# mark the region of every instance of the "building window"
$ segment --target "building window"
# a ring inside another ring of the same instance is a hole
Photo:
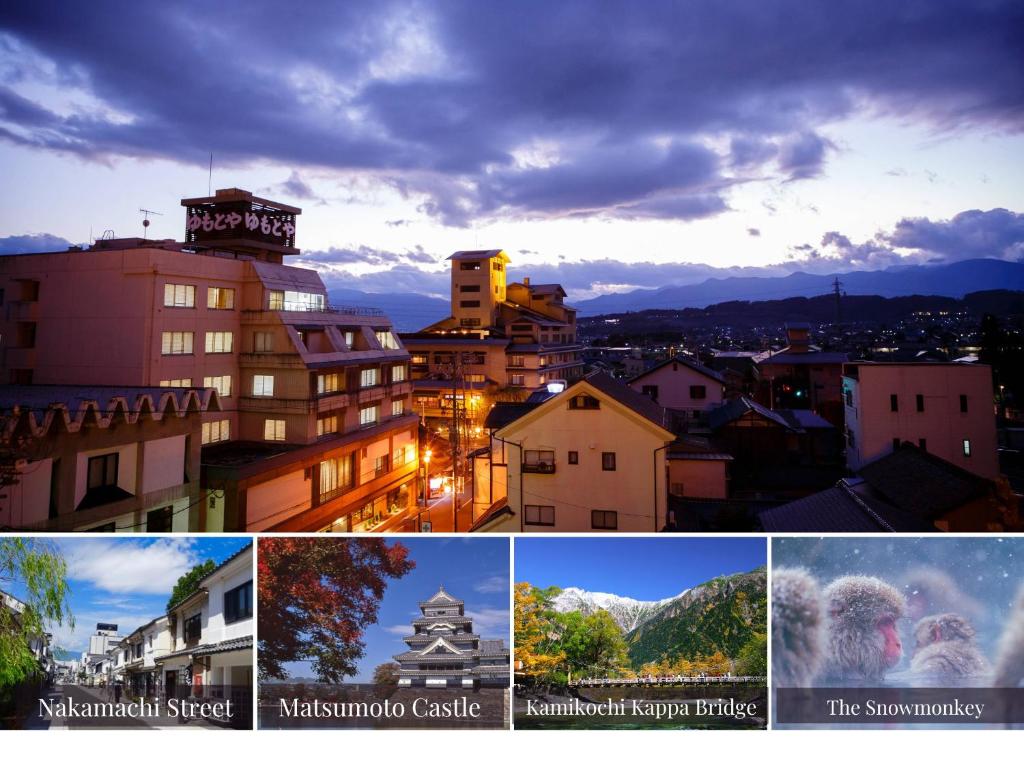
[[[642,385],[642,394],[651,398],[654,402],[658,402],[659,393],[659,389],[658,385]]]
[[[335,414],[317,419],[317,437],[322,437],[326,435],[337,433],[338,429],[338,418]]]
[[[923,451],[927,451],[927,442],[926,438],[918,438],[918,447]]]
[[[389,472],[391,467],[390,462],[391,457],[385,454],[381,456],[376,457],[374,461],[374,466],[375,476],[378,477]]]
[[[899,408],[898,399],[898,394],[890,394],[890,412],[898,412]]]
[[[205,335],[205,353],[228,353],[232,352],[233,342],[233,334],[229,331],[208,331]]]
[[[523,464],[522,469],[525,472],[540,473],[553,473],[555,470],[555,452],[552,450],[527,450],[523,452]]]
[[[324,296],[320,294],[292,291],[270,290],[268,300],[268,309],[273,310],[296,311],[323,311],[325,306]]]
[[[320,462],[320,499],[321,503],[325,502],[340,495],[345,491],[353,486],[353,480],[354,454],[349,454]]]
[[[173,284],[165,284],[164,307],[170,307],[191,308],[195,307],[195,285]]]
[[[208,294],[207,307],[210,309],[229,310],[234,308],[235,290],[232,288],[208,287]]]
[[[479,271],[481,268],[481,262],[460,262],[460,271]]]
[[[401,348],[399,343],[391,330],[375,330],[375,335],[383,350],[397,350]]]
[[[160,387],[182,387],[186,388],[192,386],[192,378],[182,378],[180,379],[174,379],[162,380],[158,383]]]
[[[481,290],[481,285],[463,285],[459,287],[461,293],[479,293]]]
[[[595,410],[600,408],[600,402],[595,398],[589,395],[578,395],[569,399],[568,406],[569,410]]]
[[[579,465],[579,456],[578,451],[568,451],[568,464],[573,465]]]
[[[602,452],[602,470],[607,471],[616,471],[616,452]]]
[[[968,413],[968,399],[966,394],[960,394],[959,397],[959,405],[961,413]]]
[[[853,407],[853,397],[851,389],[845,389],[844,394],[845,404],[849,407]]]
[[[115,452],[98,456],[89,457],[87,472],[87,490],[117,487],[119,454]]]
[[[510,386],[525,386],[525,375],[521,374],[513,374],[508,377]]]
[[[379,405],[373,405],[360,409],[359,414],[360,426],[365,427],[377,424],[379,417]]]
[[[405,410],[405,405],[404,400],[399,399],[391,401],[391,415],[394,417],[399,417],[403,415]]]
[[[253,617],[253,582],[251,580],[224,593],[224,613],[225,623],[231,623]]]
[[[480,300],[463,300],[459,302],[461,308],[480,308]]]
[[[410,363],[415,366],[418,365],[429,365],[429,352],[425,353],[419,354],[412,354]]]
[[[184,620],[183,630],[184,640],[186,644],[190,644],[198,642],[201,636],[201,613],[198,613]]]
[[[328,374],[319,374],[317,377],[317,390],[318,394],[332,393],[340,391],[341,378],[338,373],[330,373]]]
[[[465,374],[464,378],[467,383],[484,383],[486,380],[486,376],[483,374]]]
[[[925,408],[924,402],[924,398],[923,394],[916,394],[916,408],[917,412],[924,412]]]
[[[972,453],[971,445],[971,441],[968,439],[964,439],[962,442],[962,448],[964,457],[971,457]]]
[[[696,400],[701,400],[706,398],[706,385],[691,385],[689,389],[690,393],[690,398]]]
[[[360,371],[360,386],[364,388],[379,385],[379,368],[367,368]]]
[[[617,530],[617,512],[606,510],[592,510],[592,528],[598,530]]]
[[[254,397],[274,397],[274,375],[254,375],[252,393]]]
[[[525,521],[526,525],[554,526],[555,522],[555,510],[554,506],[525,505],[524,509]]]
[[[391,368],[392,382],[394,383],[406,381],[406,369],[405,365],[396,365]]]
[[[508,359],[507,367],[512,368],[520,368],[524,367],[525,363],[525,359],[523,355],[511,355]]]
[[[204,387],[212,387],[216,389],[220,397],[231,397],[231,375],[223,375],[221,376],[214,376],[204,377]]]
[[[206,422],[202,424],[202,444],[206,444],[230,440],[230,421],[226,419],[210,422]]]
[[[269,332],[255,332],[253,339],[254,342],[253,347],[255,353],[268,353],[273,351],[273,333]]]
[[[190,331],[183,332],[179,331],[162,333],[162,355],[189,355],[193,354],[193,344],[194,334]]]
[[[268,441],[284,441],[286,438],[286,424],[285,420],[271,419],[266,419],[264,423],[264,439]]]

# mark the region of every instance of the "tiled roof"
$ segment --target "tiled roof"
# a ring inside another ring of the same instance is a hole
[[[760,513],[759,517],[763,529],[767,532],[844,532],[848,533],[911,532],[935,531],[933,527],[920,518],[877,500],[863,497],[847,481],[841,481],[835,487]]]
[[[243,637],[222,641],[218,643],[204,644],[163,655],[155,659],[159,661],[180,656],[201,656],[214,655],[231,651],[249,649],[253,647],[253,638],[250,634]]]
[[[665,424],[665,409],[652,401],[650,398],[639,393],[602,371],[589,374],[585,379],[587,383],[658,426],[664,428]]]
[[[724,378],[720,373],[701,364],[696,361],[681,355],[677,356],[655,364],[636,376],[629,380],[631,383],[643,378],[649,374],[671,363],[680,364],[704,376],[720,383],[724,383]]]
[[[802,409],[780,409],[775,412],[790,424],[790,426],[798,430],[815,429],[835,429],[834,425],[829,422],[822,417],[810,410]]]
[[[508,653],[508,649],[506,648],[503,640],[497,639],[499,640],[481,640],[479,644],[479,651],[480,655],[497,655],[503,653]]]
[[[745,396],[741,396],[709,411],[708,416],[708,424],[712,430],[716,430],[727,424],[732,422],[752,411],[765,418],[787,429],[800,432],[799,428],[795,428],[784,418],[780,414],[765,407]]]
[[[449,256],[448,260],[458,261],[465,260],[478,260],[489,259],[497,256],[502,253],[502,249],[492,249],[488,250],[478,250],[458,251]]]
[[[485,430],[497,430],[517,420],[539,406],[538,402],[527,403],[496,403],[486,416],[484,423]]]

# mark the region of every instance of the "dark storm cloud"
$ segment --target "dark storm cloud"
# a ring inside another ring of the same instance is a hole
[[[283,13],[281,3],[192,3],[8,3],[0,22],[0,67],[8,87],[0,88],[0,138],[13,143],[101,160],[112,156],[157,157],[204,165],[211,150],[222,166],[271,162],[293,168],[363,172],[423,201],[422,211],[454,226],[489,217],[587,216],[682,218],[711,217],[727,208],[729,185],[751,178],[808,179],[822,174],[833,148],[824,125],[857,113],[890,114],[944,131],[977,125],[1014,132],[1024,127],[1024,68],[1020,67],[1024,5],[1010,0],[977,3],[807,3],[800,0],[613,3],[549,2],[309,2]],[[58,107],[32,85],[42,78],[51,86],[75,86],[86,97]]]
[[[948,220],[932,221],[926,218],[904,218],[897,223],[893,231],[887,238],[887,242],[893,246],[912,250],[950,260],[994,257],[1002,259],[1015,260],[1024,257],[1024,215],[1003,209],[994,209],[989,211],[971,210],[962,212]]]

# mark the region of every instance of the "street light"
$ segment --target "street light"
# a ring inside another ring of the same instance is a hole
[[[432,451],[430,449],[426,449],[423,456],[423,460],[425,467],[425,471],[424,496],[425,502],[429,502],[430,498],[430,485],[429,466],[432,455]]]

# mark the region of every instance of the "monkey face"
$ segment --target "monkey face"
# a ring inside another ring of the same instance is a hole
[[[876,628],[882,638],[882,656],[887,667],[891,668],[898,663],[902,655],[902,644],[896,624],[895,616],[887,614],[880,617],[876,623]]]

